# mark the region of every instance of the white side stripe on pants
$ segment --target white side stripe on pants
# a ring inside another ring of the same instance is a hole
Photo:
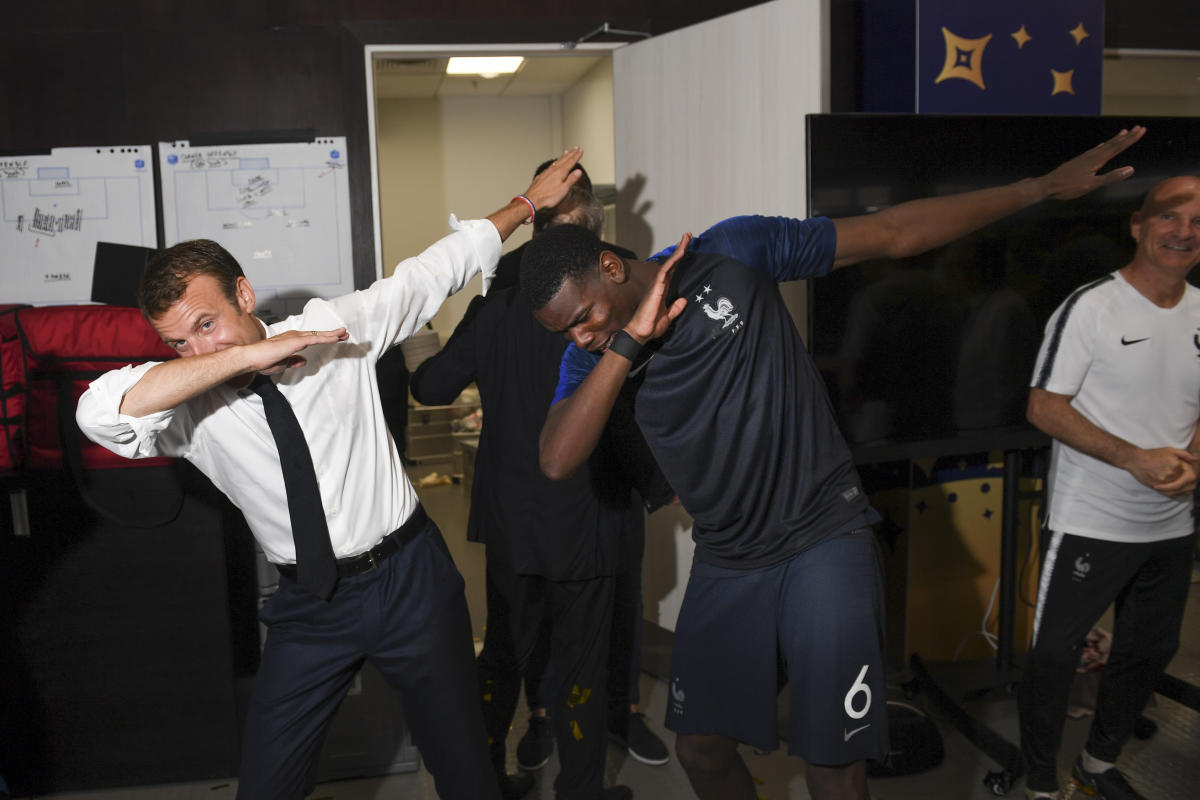
[[[1034,623],[1031,647],[1036,645],[1050,580],[1053,572],[1058,552],[1062,542],[1064,534],[1059,531],[1053,531],[1051,541],[1047,549],[1040,577]]]

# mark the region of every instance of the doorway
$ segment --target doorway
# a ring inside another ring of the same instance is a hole
[[[533,46],[473,47],[456,50],[385,46],[367,48],[373,188],[375,192],[377,275],[388,275],[402,259],[416,254],[448,231],[447,219],[451,212],[464,219],[485,216],[528,185],[535,167],[575,143],[585,148],[584,162],[600,199],[608,206],[607,239],[613,239],[614,178],[612,50],[618,43],[553,50]],[[453,55],[497,55],[525,56],[517,73],[492,77],[446,75],[446,64]],[[450,334],[473,296],[481,291],[478,277],[463,291],[448,300],[431,323],[443,343]],[[505,244],[505,253],[528,241],[529,229],[521,228]]]

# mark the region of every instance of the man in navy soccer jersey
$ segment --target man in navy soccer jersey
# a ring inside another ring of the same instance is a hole
[[[867,798],[865,759],[887,757],[879,555],[869,526],[878,518],[867,502],[817,373],[777,291],[777,281],[821,276],[838,267],[878,257],[901,258],[933,248],[1046,198],[1069,199],[1133,174],[1127,167],[1096,175],[1108,160],[1138,140],[1145,130],[1136,126],[1036,179],[953,196],[910,201],[875,214],[839,220],[742,217],[721,223],[659,262],[631,262],[603,249],[595,237],[573,226],[561,226],[531,243],[522,262],[522,288],[541,323],[573,341],[563,361],[559,390],[541,434],[541,463],[551,478],[568,477],[594,448],[614,400],[628,377],[639,381],[636,415],[655,457],[695,523],[696,559],[677,626],[667,725],[677,733],[676,751],[699,798],[753,800],[754,784],[735,747],[741,741],[766,750],[777,746],[775,699],[777,658],[783,658],[792,692],[788,751],[807,759],[806,779],[812,798]]]

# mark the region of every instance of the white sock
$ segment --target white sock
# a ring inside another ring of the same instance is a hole
[[[1105,772],[1116,765],[1112,762],[1102,761],[1092,756],[1085,750],[1081,752],[1080,758],[1083,769],[1090,773],[1096,774]]]

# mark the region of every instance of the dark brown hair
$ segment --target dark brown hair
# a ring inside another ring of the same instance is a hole
[[[212,276],[218,283],[232,304],[237,305],[236,287],[238,278],[244,276],[243,270],[233,256],[215,241],[203,239],[182,242],[155,254],[147,263],[141,277],[138,294],[138,303],[144,315],[151,320],[158,318],[181,298],[193,277],[203,274]]]

